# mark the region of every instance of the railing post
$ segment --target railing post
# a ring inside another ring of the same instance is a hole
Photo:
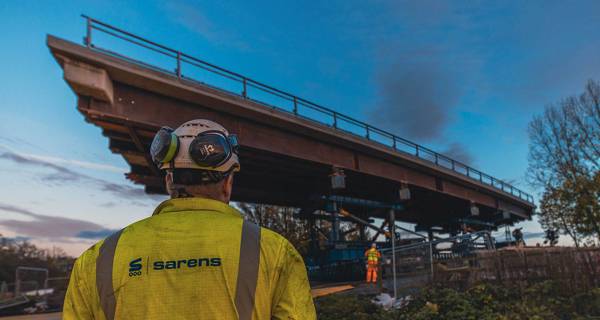
[[[181,53],[179,50],[177,53],[177,66],[176,70],[177,76],[180,80],[182,75],[181,68]]]
[[[468,166],[466,166],[466,174],[469,178],[470,176],[470,167]]]
[[[21,282],[19,276],[19,269],[18,267],[15,271],[15,297],[17,297],[20,295],[21,289]]]
[[[452,158],[451,160],[452,170],[455,171],[456,171],[455,166],[455,162]]]
[[[369,139],[370,139],[370,132],[369,125],[367,125],[365,126],[366,130],[366,138]]]
[[[392,250],[392,271],[393,281],[394,299],[398,298],[397,297],[397,290],[396,267],[396,259],[395,244],[396,240],[395,235],[395,213],[394,209],[390,209],[389,212],[389,229],[391,238]]]
[[[293,113],[296,115],[298,115],[298,111],[297,98],[295,95],[293,98],[293,102],[294,106]]]
[[[419,157],[419,145],[415,145],[416,147],[416,156]]]
[[[396,137],[394,136],[392,136],[393,144],[393,149],[396,150],[397,150],[397,146]]]
[[[439,165],[438,162],[438,155],[439,154],[435,153],[435,164],[438,165]]]
[[[479,173],[479,178],[481,179],[479,179],[482,184],[483,182],[483,177],[482,179],[483,175],[480,171]]]
[[[243,81],[243,87],[242,96],[245,98],[247,98],[247,80],[244,76]]]
[[[431,239],[429,242],[429,249],[430,257],[429,255],[430,263],[431,281],[433,284],[434,274],[434,270],[433,253],[433,244]]]
[[[335,111],[333,114],[333,127],[336,128],[337,128],[337,114]]]
[[[86,17],[86,36],[84,39],[84,44],[89,48],[91,47],[92,43],[92,22],[90,17]]]

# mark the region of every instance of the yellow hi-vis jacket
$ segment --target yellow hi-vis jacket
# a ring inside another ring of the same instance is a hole
[[[158,206],[152,216],[132,224],[88,249],[77,260],[73,269],[64,305],[63,319],[108,319],[243,319],[317,319],[305,268],[302,258],[289,242],[277,233],[245,221],[237,210],[221,202],[198,198],[169,199]]]
[[[379,259],[381,256],[380,252],[377,249],[373,248],[369,248],[365,253],[366,258],[367,256],[367,261],[369,265],[376,265],[379,263]]]

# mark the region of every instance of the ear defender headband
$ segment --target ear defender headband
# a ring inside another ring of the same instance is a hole
[[[197,135],[190,144],[188,151],[191,158],[198,166],[215,168],[220,166],[227,162],[231,157],[233,153],[237,154],[239,147],[237,136],[232,134],[228,136],[217,130],[203,132]],[[180,145],[179,138],[171,128],[167,127],[162,127],[155,136],[150,150],[153,161],[158,164],[167,163],[173,160],[177,154]]]

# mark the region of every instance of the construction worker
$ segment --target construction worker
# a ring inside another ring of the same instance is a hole
[[[373,283],[377,283],[377,273],[379,265],[379,261],[381,257],[381,253],[377,249],[376,243],[372,243],[371,248],[366,251],[364,255],[365,255],[367,262],[367,271],[366,282],[368,283],[372,282]]]
[[[152,142],[151,156],[160,169],[165,171],[166,188],[171,197],[156,208],[152,216],[128,226],[88,249],[79,257],[74,265],[64,305],[63,319],[253,319],[316,319],[315,311],[303,259],[289,242],[279,234],[244,220],[239,211],[228,205],[232,191],[234,173],[240,170],[237,139],[219,124],[206,120],[191,120],[174,130],[165,127],[160,129]]]

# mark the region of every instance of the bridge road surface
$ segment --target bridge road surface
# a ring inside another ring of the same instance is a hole
[[[375,139],[377,129],[338,113],[331,114],[337,122],[326,124],[301,113],[308,107],[296,112],[286,111],[261,102],[258,95],[252,96],[256,83],[241,95],[203,82],[206,78],[192,79],[192,64],[176,74],[93,45],[84,46],[49,35],[46,43],[63,71],[65,80],[77,97],[77,108],[87,122],[101,128],[103,135],[108,138],[110,150],[123,156],[132,169],[127,178],[145,187],[146,193],[165,193],[163,175],[151,161],[148,150],[155,132],[164,124],[174,128],[190,119],[201,118],[214,120],[239,136],[241,171],[236,176],[232,200],[303,208],[310,216],[320,206],[310,203],[331,193],[330,176],[335,167],[344,169],[347,184],[342,194],[350,198],[398,204],[400,188],[410,189],[410,199],[402,202],[403,210],[397,214],[397,220],[414,223],[425,229],[435,227],[448,228],[456,219],[471,218],[496,226],[531,218],[534,208],[532,197],[503,181],[398,137],[393,136],[394,147]],[[388,210],[350,211],[364,219],[389,217]],[[353,122],[366,130],[366,135],[350,132],[343,126]],[[240,75],[229,73],[232,78]]]

